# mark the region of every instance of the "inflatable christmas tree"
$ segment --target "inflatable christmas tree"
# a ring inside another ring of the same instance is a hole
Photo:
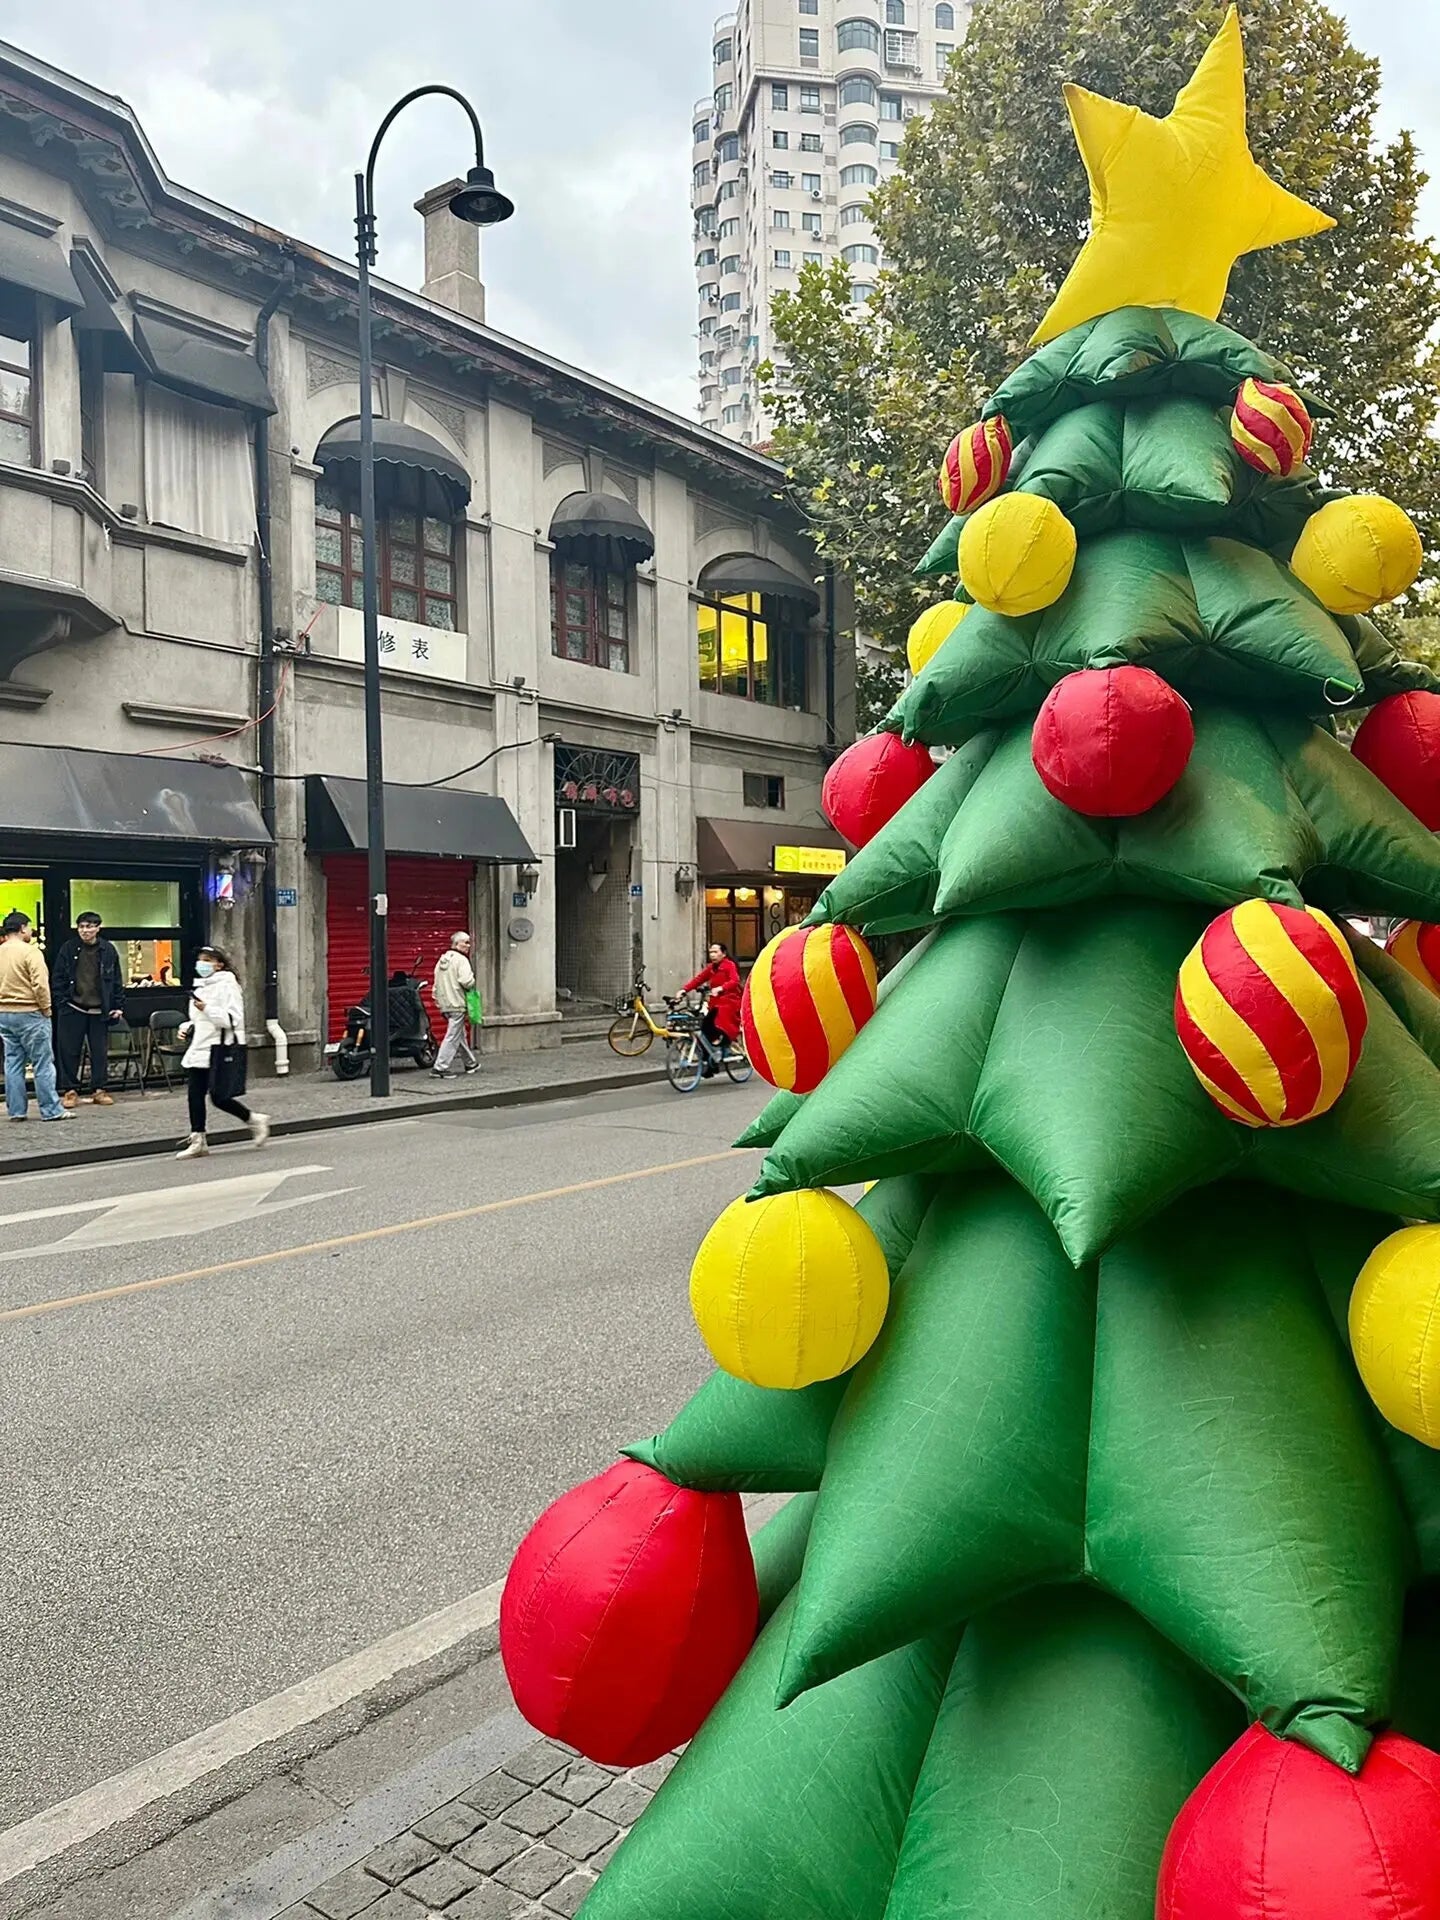
[[[766,949],[746,989],[745,1034],[777,1097],[740,1144],[768,1148],[753,1193],[726,1209],[696,1256],[691,1303],[719,1370],[666,1431],[548,1511],[520,1551],[507,1588],[501,1642],[519,1704],[542,1729],[615,1766],[691,1744],[583,1909],[594,1920],[1440,1920],[1440,1300],[1440,918],[1440,689],[1367,616],[1415,580],[1421,543],[1398,506],[1327,491],[1306,462],[1320,405],[1277,360],[1216,322],[1235,257],[1329,224],[1263,175],[1246,147],[1240,30],[1233,14],[1165,121],[1072,89],[1070,111],[1093,185],[1093,233],[1023,363],[946,455],[940,489],[954,516],[925,566],[962,584],[911,636],[915,677],[888,724],[831,769],[825,806],[859,851],[810,916]],[[750,1551],[738,1511],[742,1491],[796,1494]],[[922,935],[878,993],[867,937]],[[1345,916],[1405,917],[1412,925],[1391,959]],[[1336,738],[1336,713],[1370,709],[1355,754]],[[855,1209],[833,1190],[867,1182]]]

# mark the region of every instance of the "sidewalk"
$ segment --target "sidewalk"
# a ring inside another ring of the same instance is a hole
[[[438,1111],[491,1108],[586,1095],[664,1079],[664,1053],[658,1046],[634,1061],[621,1058],[601,1038],[525,1053],[484,1055],[478,1074],[440,1080],[423,1070],[398,1065],[392,1071],[392,1092],[387,1100],[371,1098],[368,1079],[342,1084],[327,1070],[254,1080],[246,1098],[252,1108],[269,1114],[275,1134],[306,1132]],[[68,1123],[42,1123],[32,1101],[27,1123],[0,1127],[0,1175],[135,1157],[173,1150],[188,1130],[184,1092],[117,1093],[113,1107],[98,1108],[83,1100]],[[244,1139],[244,1130],[227,1120],[209,1134],[213,1143]]]

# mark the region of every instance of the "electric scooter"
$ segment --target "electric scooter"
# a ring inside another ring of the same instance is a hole
[[[391,975],[388,990],[390,1029],[390,1056],[392,1062],[409,1060],[424,1070],[434,1066],[438,1051],[423,997],[429,986],[420,975],[421,956],[417,953],[411,972],[400,969]],[[372,1066],[371,1013],[368,1001],[348,1008],[344,1039],[327,1044],[325,1052],[334,1075],[342,1081],[358,1079],[368,1073]]]

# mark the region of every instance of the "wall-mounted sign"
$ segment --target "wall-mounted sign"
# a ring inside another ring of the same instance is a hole
[[[379,623],[380,664],[383,670],[464,683],[467,676],[467,635],[381,616]],[[364,664],[363,613],[356,607],[324,607],[314,630],[319,638],[328,615],[333,618],[340,659]]]
[[[284,887],[276,889],[276,903],[278,907],[295,908],[298,903],[298,889]]]
[[[522,943],[528,941],[532,938],[534,931],[533,923],[528,918],[513,918],[507,928],[509,938],[513,941]]]
[[[639,900],[643,898],[643,883],[631,883],[629,891],[631,900]]]
[[[790,873],[804,875],[834,875],[843,871],[849,858],[843,850],[828,848],[776,845],[773,850],[773,869],[778,873]]]

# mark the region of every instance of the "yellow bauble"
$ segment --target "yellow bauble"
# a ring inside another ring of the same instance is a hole
[[[1382,496],[1367,494],[1332,501],[1307,519],[1291,559],[1291,570],[1327,609],[1338,614],[1362,614],[1408,591],[1424,563],[1421,540],[1413,521],[1400,507]]]
[[[1067,589],[1075,563],[1077,543],[1074,527],[1054,503],[1036,494],[1010,493],[992,500],[968,518],[959,542],[960,569],[965,588],[985,608],[1010,617],[1036,612],[1056,601]]]
[[[970,609],[967,603],[946,601],[926,610],[912,626],[907,641],[907,659],[912,674],[919,675],[945,642],[951,636]]]
[[[1416,1226],[1403,1229],[1381,1242],[1361,1270],[1348,1308],[1350,1340],[1358,1370],[1367,1390],[1387,1423],[1430,1447],[1440,1449],[1440,1226]]]
[[[753,1201],[736,1200],[720,1215],[700,1246],[690,1275],[691,1305],[697,1324],[714,1361],[725,1371],[762,1388],[797,1389],[842,1374],[857,1364],[878,1335],[888,1307],[889,1283],[885,1258],[875,1234],[855,1209],[828,1190],[806,1189]]]

